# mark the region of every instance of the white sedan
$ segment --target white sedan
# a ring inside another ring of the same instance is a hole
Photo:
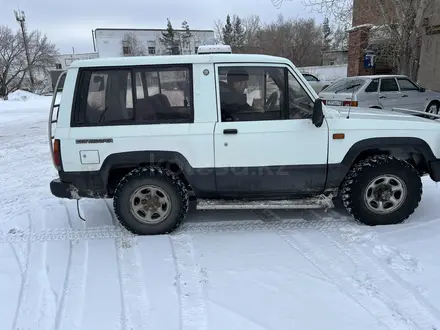
[[[317,93],[321,92],[323,89],[329,86],[333,83],[332,81],[320,80],[319,78],[312,74],[308,73],[302,73],[302,74],[315,91]]]

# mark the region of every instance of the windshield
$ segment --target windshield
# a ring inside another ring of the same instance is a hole
[[[361,86],[362,86],[366,83],[366,79],[356,78],[357,79],[349,78],[345,78],[347,79],[343,79],[339,80],[330,86],[326,89],[325,88],[325,92],[342,92],[348,90],[351,92],[349,93],[359,90]]]

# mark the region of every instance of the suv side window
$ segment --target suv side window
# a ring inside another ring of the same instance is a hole
[[[307,93],[290,71],[288,73],[288,94],[289,100],[288,113],[289,119],[308,119],[312,117],[314,102]]]
[[[393,78],[383,78],[382,80],[381,78],[380,91],[383,92],[398,92],[398,86],[396,80]]]
[[[79,77],[77,90],[74,102],[74,112],[72,126],[93,126],[126,125],[155,123],[187,123],[193,121],[192,86],[191,66],[180,66],[178,67],[136,67],[124,69],[108,69],[82,70]]]
[[[283,101],[283,97],[285,90],[284,68],[275,67],[233,66],[228,67],[220,67],[218,72],[220,91],[220,100],[222,116],[222,121],[255,121],[278,120],[282,120]]]
[[[189,67],[181,67],[160,68],[162,67],[152,68],[140,68],[134,70],[136,79],[136,121],[143,122],[143,121],[164,122],[175,122],[186,123],[193,122],[193,110],[192,81],[191,72]]]
[[[127,70],[110,70],[82,71],[80,81],[79,106],[74,108],[80,111],[76,111],[76,123],[80,123],[89,126],[101,125],[116,122],[123,122],[134,118],[132,99],[130,101],[131,87],[131,73],[128,68]]]
[[[419,91],[419,88],[412,82],[408,79],[404,78],[397,78],[400,88],[401,91]]]

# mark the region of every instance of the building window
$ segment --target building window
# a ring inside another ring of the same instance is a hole
[[[56,63],[55,66],[56,69],[62,69],[62,65],[60,63]]]
[[[153,55],[157,54],[156,53],[156,51],[155,47],[148,47],[148,54]]]
[[[130,55],[130,47],[128,46],[123,46],[123,53],[124,57],[126,55]]]
[[[195,48],[195,52],[197,55],[198,47],[199,46],[196,46]]]

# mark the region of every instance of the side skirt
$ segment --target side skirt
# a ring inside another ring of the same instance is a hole
[[[239,200],[222,200],[198,199],[196,206],[197,210],[204,210],[239,209],[243,210],[246,209],[250,210],[261,209],[321,209],[334,208],[334,204],[332,199],[335,195],[331,194],[327,195],[321,194],[322,195],[302,199],[282,200],[247,200],[243,199]]]

